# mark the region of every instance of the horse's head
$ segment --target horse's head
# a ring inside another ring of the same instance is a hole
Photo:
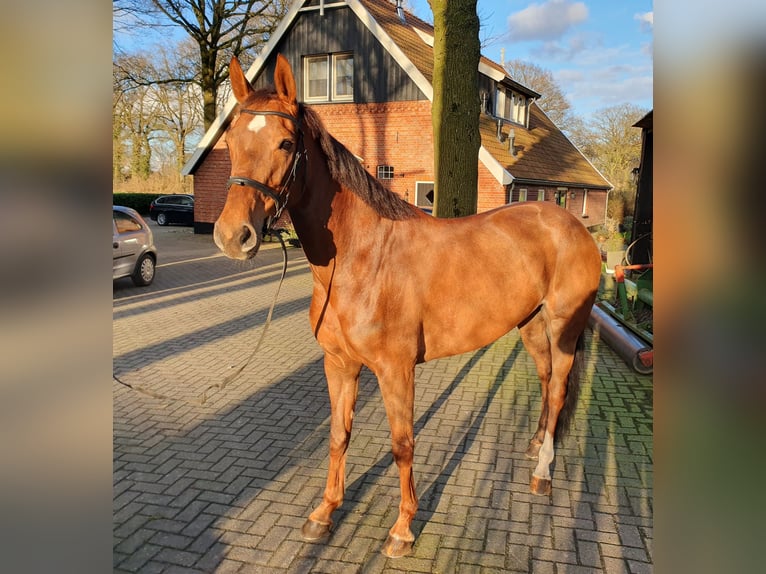
[[[232,167],[227,200],[214,228],[214,242],[227,256],[236,259],[248,259],[256,254],[260,245],[264,220],[269,216],[278,217],[288,201],[290,189],[293,185],[303,149],[295,82],[289,62],[281,54],[277,56],[274,78],[275,92],[255,91],[245,76],[236,57],[232,58],[229,71],[233,94],[239,104],[239,111],[225,133]]]

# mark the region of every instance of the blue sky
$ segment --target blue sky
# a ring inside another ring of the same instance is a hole
[[[653,6],[651,0],[478,0],[478,11],[481,21],[480,38],[483,44],[482,54],[497,62],[501,62],[501,49],[505,48],[505,60],[520,59],[531,62],[550,71],[572,105],[574,113],[586,121],[595,110],[628,102],[647,109],[652,108],[653,70]],[[418,17],[429,22],[433,21],[427,0],[408,0],[407,4]]]

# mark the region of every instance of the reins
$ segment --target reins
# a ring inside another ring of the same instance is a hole
[[[236,371],[228,375],[221,381],[205,388],[197,401],[189,401],[156,392],[142,385],[126,383],[113,373],[113,379],[120,384],[134,391],[160,400],[185,403],[197,406],[205,405],[209,396],[209,392],[213,390],[222,390],[239,376],[250,363],[260,348],[270,327],[274,310],[287,270],[287,252],[285,243],[280,234],[276,234],[282,247],[283,260],[282,271],[267,316],[266,320],[257,343],[248,357]]]
[[[295,181],[300,160],[307,156],[303,144],[301,119],[279,111],[264,111],[241,109],[240,112],[255,115],[273,115],[285,118],[293,122],[297,128],[298,136],[295,155],[291,169],[286,172],[280,184],[280,189],[276,190],[261,182],[246,177],[236,176],[230,177],[227,183],[227,188],[234,184],[252,187],[274,201],[276,210],[274,215],[269,218],[266,228],[270,229],[280,217],[288,202],[290,188]],[[221,391],[239,376],[250,363],[260,348],[270,327],[273,313],[287,270],[287,253],[286,246],[281,234],[276,233],[282,249],[283,259],[282,272],[259,339],[249,356],[237,370],[227,376],[221,381],[205,388],[197,401],[189,401],[156,392],[142,385],[126,383],[113,372],[113,379],[120,384],[134,391],[159,400],[185,403],[197,406],[205,405],[212,391]]]

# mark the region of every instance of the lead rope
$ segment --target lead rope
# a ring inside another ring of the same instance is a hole
[[[141,385],[126,383],[113,373],[113,379],[118,383],[138,393],[160,400],[174,402],[181,402],[196,406],[200,406],[205,405],[209,397],[209,392],[213,390],[221,391],[239,376],[250,363],[260,348],[270,327],[273,313],[287,270],[287,256],[286,245],[280,234],[276,233],[281,245],[283,257],[283,263],[281,275],[262,330],[259,340],[244,363],[234,372],[225,377],[221,382],[210,385],[204,389],[199,398],[195,401],[190,401],[162,394],[147,388]]]

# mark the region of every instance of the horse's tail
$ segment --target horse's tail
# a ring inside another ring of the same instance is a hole
[[[581,377],[584,366],[584,331],[577,339],[574,356],[573,364],[568,376],[567,389],[564,405],[559,415],[556,428],[556,438],[562,438],[566,434],[571,424],[579,395]]]

